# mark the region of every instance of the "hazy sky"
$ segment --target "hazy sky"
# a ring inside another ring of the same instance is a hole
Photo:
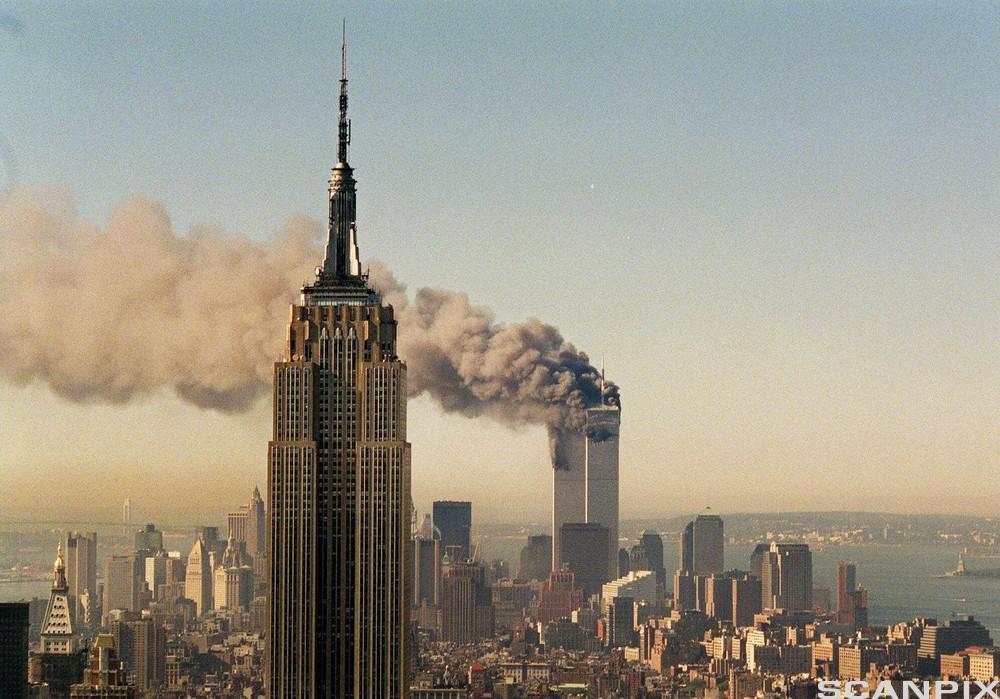
[[[995,3],[754,3],[614,4],[440,3],[392,5],[13,2],[0,11],[0,129],[4,184],[58,183],[72,194],[82,215],[101,225],[122,199],[139,192],[163,203],[179,232],[206,222],[265,242],[294,214],[325,217],[325,182],[335,154],[335,101],[341,17],[348,17],[352,132],[362,256],[382,258],[411,289],[430,285],[462,290],[509,322],[534,317],[554,323],[622,385],[622,516],[718,510],[855,509],[996,513],[1000,462],[1000,11]],[[127,494],[137,518],[192,520],[235,507],[264,481],[270,402],[231,417],[185,405],[167,393],[124,407],[69,404],[38,384],[22,388],[3,383],[0,387],[0,516],[38,516],[56,506],[113,518]],[[470,499],[481,518],[545,518],[552,494],[546,440],[540,428],[515,432],[488,421],[444,416],[428,399],[410,406],[415,501],[421,511],[435,498]]]

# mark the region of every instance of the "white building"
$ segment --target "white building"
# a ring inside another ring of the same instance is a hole
[[[601,599],[602,611],[606,613],[608,607],[616,597],[631,597],[637,602],[643,600],[651,602],[657,601],[656,577],[653,571],[632,571],[627,575],[607,583],[603,584]]]

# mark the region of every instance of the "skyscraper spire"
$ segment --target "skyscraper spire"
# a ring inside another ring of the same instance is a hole
[[[337,162],[332,170],[329,185],[329,230],[325,258],[314,285],[303,290],[314,295],[322,288],[328,297],[334,288],[365,301],[370,292],[362,275],[356,236],[356,205],[355,182],[352,169],[348,163],[348,149],[351,139],[351,130],[347,112],[346,20],[343,25],[342,56],[342,69],[340,83]]]

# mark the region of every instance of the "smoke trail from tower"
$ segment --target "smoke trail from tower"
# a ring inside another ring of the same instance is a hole
[[[322,255],[316,243],[324,233],[320,222],[300,216],[289,221],[271,245],[205,227],[178,237],[160,203],[138,196],[123,202],[102,229],[79,219],[65,193],[22,189],[10,192],[0,212],[0,377],[20,385],[38,381],[70,401],[121,404],[167,389],[196,406],[226,412],[245,411],[270,388],[273,361],[282,348],[274,343],[287,319],[288,307]],[[512,426],[545,425],[556,443],[559,431],[584,429],[586,408],[601,403],[600,371],[552,325],[534,319],[512,324],[498,323],[490,309],[471,305],[465,293],[433,288],[420,289],[411,297],[383,263],[370,262],[371,281],[395,307],[399,324],[399,353],[407,363],[410,396],[429,394],[445,411],[472,417],[485,416]],[[604,387],[604,401],[619,404],[618,387],[609,382]]]

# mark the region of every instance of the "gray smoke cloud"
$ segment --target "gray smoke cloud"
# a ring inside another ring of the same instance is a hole
[[[274,359],[281,353],[289,306],[321,257],[322,224],[305,216],[290,219],[273,243],[261,243],[205,226],[179,237],[162,205],[142,196],[126,200],[100,228],[80,218],[66,192],[18,189],[8,193],[0,213],[0,376],[19,385],[39,381],[70,401],[122,404],[167,388],[195,406],[226,412],[244,411],[269,392]],[[545,425],[554,438],[561,430],[581,431],[585,426],[585,408],[601,403],[600,372],[552,325],[533,319],[521,323],[499,324],[489,309],[472,305],[465,293],[433,288],[421,288],[411,297],[383,263],[371,261],[369,267],[372,282],[395,308],[399,324],[399,354],[408,364],[410,396],[428,394],[446,411],[472,417],[485,416],[512,426]],[[608,381],[604,400],[619,404],[618,388]]]

